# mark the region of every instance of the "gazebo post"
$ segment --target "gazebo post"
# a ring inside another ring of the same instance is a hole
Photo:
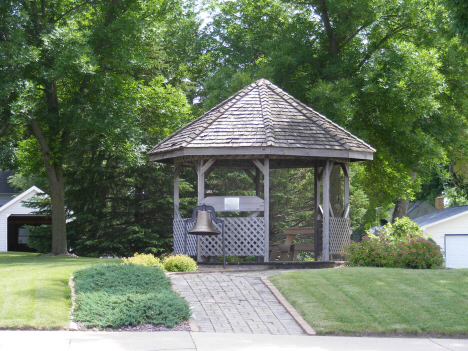
[[[314,171],[314,250],[315,260],[318,261],[319,251],[319,244],[318,246],[319,238],[319,220],[320,192],[320,186],[321,186],[319,174],[319,168],[317,162],[315,162]]]
[[[197,205],[201,205],[202,200],[204,199],[205,189],[205,180],[204,173],[202,170],[204,161],[202,160],[197,160],[194,165],[195,165],[195,170],[197,174]],[[197,262],[201,262],[200,238],[200,237],[201,236],[197,236]]]
[[[329,248],[330,223],[330,177],[331,169],[333,165],[333,161],[327,160],[325,166],[323,173],[323,238],[322,261],[328,262],[330,257]]]
[[[270,171],[269,163],[269,159],[267,156],[264,160],[264,216],[265,238],[265,245],[264,262],[269,262],[269,217],[270,213],[269,198],[269,193],[270,189],[269,182],[270,182],[269,175],[269,169]]]
[[[175,163],[174,166],[174,219],[178,219],[181,218],[180,212],[179,201],[179,176],[181,167],[180,163]]]

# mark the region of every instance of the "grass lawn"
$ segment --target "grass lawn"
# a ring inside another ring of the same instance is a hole
[[[69,311],[71,306],[70,291],[68,284],[69,278],[75,270],[99,263],[109,263],[117,260],[86,258],[60,257],[42,257],[38,254],[32,253],[6,252],[8,253],[0,253],[0,329],[60,329],[66,327],[69,320]]]
[[[358,268],[348,268],[313,270],[286,273],[270,277],[271,281],[314,329],[319,334],[368,334],[381,333],[400,334],[404,333],[415,334],[454,335],[468,336],[468,270],[421,270],[360,267]]]

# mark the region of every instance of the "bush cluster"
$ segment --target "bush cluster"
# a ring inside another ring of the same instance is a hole
[[[162,261],[159,258],[155,257],[151,254],[140,254],[136,253],[133,257],[123,259],[123,264],[134,264],[146,266],[151,266],[156,267],[167,272],[197,271],[198,267],[196,263],[192,258],[187,255],[181,255],[169,256],[165,257]]]
[[[171,283],[162,270],[147,266],[130,264],[121,265],[115,264],[94,266],[75,272],[76,306],[73,317],[76,321],[84,323],[88,327],[119,327],[127,325],[133,326],[145,323],[160,324],[171,327],[180,322],[189,318],[190,312],[187,302],[171,289]]]
[[[431,238],[427,239],[423,238],[423,234],[418,225],[406,217],[396,220],[394,224],[389,223],[385,225],[379,233],[375,235],[368,233],[368,236],[363,237],[361,242],[357,243],[353,242],[342,249],[348,266],[398,267],[407,268],[436,268],[443,265],[443,256],[438,245]]]
[[[198,267],[195,261],[190,257],[186,255],[176,255],[172,256],[165,257],[163,261],[164,270],[167,272],[194,271],[197,271]]]
[[[163,270],[163,265],[159,258],[154,256],[153,254],[143,254],[135,253],[133,257],[126,258],[122,258],[123,264],[135,264],[139,265],[156,267]]]
[[[439,246],[432,242],[421,237],[404,240],[398,242],[388,241],[373,240],[366,236],[358,243],[354,242],[344,247],[344,255],[348,266],[362,266],[385,267],[418,268],[436,268],[442,266],[443,262],[443,257]]]

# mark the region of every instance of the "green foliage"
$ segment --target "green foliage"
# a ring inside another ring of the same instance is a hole
[[[445,7],[439,2],[431,3],[419,1],[317,1],[243,0],[234,2],[210,1],[213,21],[204,28],[204,38],[211,53],[212,73],[202,83],[203,89],[199,94],[204,111],[243,86],[263,76],[378,149],[373,162],[366,162],[355,188],[354,200],[363,210],[353,214],[360,222],[352,224],[356,235],[361,236],[366,228],[379,219],[376,208],[383,213],[398,198],[412,199],[423,189],[428,194],[434,186],[440,194],[440,182],[436,182],[428,189],[435,170],[448,165],[452,158],[467,159],[466,116],[468,110],[467,87],[467,48],[462,46],[450,30],[450,21]],[[461,2],[455,0],[457,9],[462,10]]]
[[[26,226],[29,230],[29,237],[27,245],[28,247],[33,249],[40,253],[47,253],[51,252],[52,246],[52,231],[50,225],[42,225],[40,226]]]
[[[430,241],[423,238],[411,239],[408,243],[401,242],[396,244],[399,254],[399,259],[401,266],[411,268],[418,269],[435,268],[440,267],[444,264],[443,256],[438,245]]]
[[[461,0],[445,0],[444,3],[449,11],[452,22],[452,25],[454,29],[460,37],[465,43],[468,43],[468,5],[465,1]]]
[[[135,0],[90,3],[84,0],[42,1],[40,7],[14,0],[0,3],[0,151],[1,163],[13,165],[22,176],[46,178],[52,201],[57,201],[52,214],[64,212],[63,196],[69,210],[73,211],[75,221],[67,226],[70,231],[70,243],[78,254],[98,256],[103,253],[129,255],[147,248],[151,252],[165,251],[170,245],[167,221],[161,220],[166,206],[171,206],[167,196],[163,196],[157,206],[150,196],[158,197],[162,190],[136,179],[139,175],[146,182],[155,168],[145,166],[148,161],[145,152],[163,138],[190,119],[190,108],[181,89],[174,88],[169,81],[184,89],[185,76],[181,77],[176,74],[192,73],[190,66],[180,60],[166,64],[180,54],[180,47],[192,55],[197,51],[176,40],[186,28],[192,31],[183,35],[186,40],[198,26],[190,2],[174,0],[167,3],[156,0],[141,1]],[[65,240],[65,215],[54,219],[55,237]],[[151,211],[162,215],[153,220],[147,214]],[[164,35],[171,33],[176,35],[168,41]],[[161,174],[153,174],[154,179]]]
[[[158,257],[154,257],[154,255],[152,254],[141,254],[135,253],[133,257],[125,258],[122,259],[123,263],[121,264],[131,264],[156,267],[163,270],[164,268],[162,263]]]
[[[164,270],[167,272],[182,272],[197,271],[198,267],[195,261],[190,257],[186,255],[176,255],[172,256],[165,257],[163,261]]]
[[[118,327],[126,325],[138,325],[143,323],[162,324],[169,327],[189,318],[190,314],[188,303],[171,289],[171,283],[162,270],[152,267],[130,264],[122,265],[107,265],[92,267],[75,272],[76,306],[73,317],[77,321],[82,322],[89,327]]]
[[[443,266],[443,256],[438,245],[421,237],[414,238],[398,242],[374,240],[364,236],[361,242],[353,242],[343,248],[345,258],[348,266],[394,267],[423,269],[430,268],[437,268]]]
[[[417,224],[407,217],[397,218],[393,224],[389,222],[385,225],[377,235],[374,235],[368,232],[368,237],[382,241],[386,241],[390,240],[397,241],[408,241],[411,239],[423,237],[424,234]]]

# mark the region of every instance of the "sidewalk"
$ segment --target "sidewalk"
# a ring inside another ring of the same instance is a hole
[[[40,351],[159,351],[167,350],[172,351],[211,351],[215,350],[232,351],[244,351],[248,350],[263,351],[305,350],[312,351],[421,351],[444,351],[451,350],[455,351],[468,350],[468,339],[429,339],[407,338],[373,338],[293,335],[272,335],[229,333],[187,332],[83,332],[57,331],[0,331],[0,351],[21,351],[25,350]]]

